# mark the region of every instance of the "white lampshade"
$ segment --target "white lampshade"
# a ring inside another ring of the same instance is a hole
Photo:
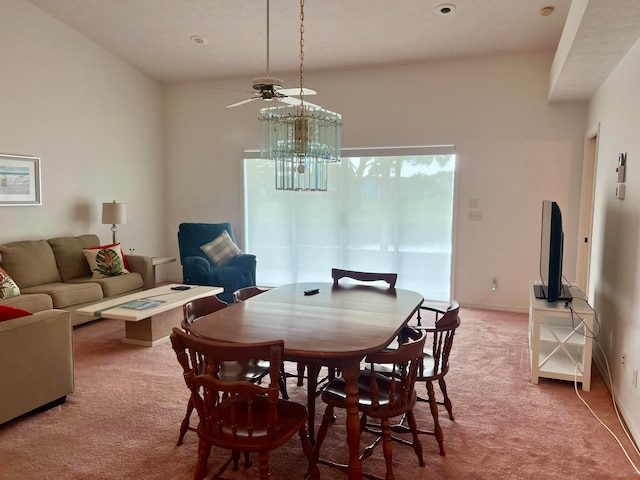
[[[115,225],[120,224],[127,224],[126,208],[126,204],[122,203],[116,203],[115,201],[112,203],[103,203],[102,212],[102,224],[111,224]]]

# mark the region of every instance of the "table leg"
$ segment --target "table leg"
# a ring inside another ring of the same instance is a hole
[[[346,420],[347,440],[349,451],[349,457],[348,480],[362,480],[362,465],[359,456],[360,434],[360,422],[358,412],[358,390],[357,381],[360,373],[359,358],[352,359],[345,359],[342,363],[342,376],[345,381],[346,405],[346,412],[347,416]]]
[[[311,443],[315,445],[315,406],[317,382],[317,377],[321,367],[319,365],[307,364],[307,371],[308,375],[307,380],[307,392],[308,404],[307,408],[308,412],[308,433]]]

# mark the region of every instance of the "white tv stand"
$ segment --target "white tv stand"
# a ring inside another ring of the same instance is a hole
[[[531,371],[531,382],[537,385],[539,377],[574,381],[577,371],[577,381],[582,383],[582,390],[590,391],[593,327],[595,314],[580,291],[575,287],[569,287],[574,299],[565,307],[565,301],[549,302],[545,299],[535,298],[534,287],[541,282],[530,281],[529,340]]]

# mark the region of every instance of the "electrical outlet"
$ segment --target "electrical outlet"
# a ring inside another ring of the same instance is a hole
[[[626,363],[626,353],[622,353],[621,358],[621,365],[623,365],[623,367]]]
[[[481,221],[482,219],[482,211],[476,210],[474,211],[469,211],[468,214],[468,220],[471,221]]]
[[[639,370],[635,369],[633,375],[633,387],[637,389],[638,375],[638,371]]]
[[[470,198],[468,201],[468,208],[471,209],[478,209],[479,207],[479,199],[475,198]]]
[[[496,291],[498,289],[497,278],[494,277],[492,281],[491,288],[492,291]]]

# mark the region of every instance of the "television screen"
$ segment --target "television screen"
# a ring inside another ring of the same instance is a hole
[[[564,240],[561,211],[557,203],[553,201],[544,200],[542,204],[542,218],[540,252],[540,273],[541,285],[536,286],[535,295],[538,298],[543,298],[550,302],[554,302],[560,300],[571,300],[571,295],[568,288],[563,287],[562,279],[563,247]]]

